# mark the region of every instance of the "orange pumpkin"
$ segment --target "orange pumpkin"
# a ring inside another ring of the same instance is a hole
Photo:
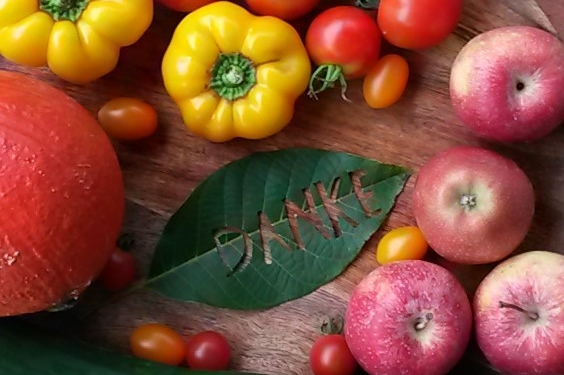
[[[122,225],[125,198],[121,171],[113,146],[92,115],[75,100],[62,91],[46,83],[20,73],[0,71],[0,316],[16,315],[40,311],[57,305],[81,294],[102,269],[114,247]]]

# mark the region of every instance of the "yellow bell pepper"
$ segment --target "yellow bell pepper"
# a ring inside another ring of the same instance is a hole
[[[289,23],[274,17],[253,15],[239,5],[224,1],[219,1],[204,6],[188,14],[177,26],[162,61],[162,72],[165,88],[180,110],[184,122],[188,128],[196,134],[214,142],[224,142],[237,137],[249,139],[262,139],[277,133],[290,123],[294,113],[295,100],[307,89],[311,70],[311,65],[306,49],[297,31]]]
[[[91,82],[112,71],[118,62],[121,47],[133,44],[143,35],[153,19],[153,0],[0,0],[0,54],[10,61],[27,66],[49,66],[52,72],[66,81],[79,84]]]

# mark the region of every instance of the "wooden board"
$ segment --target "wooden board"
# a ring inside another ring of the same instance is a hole
[[[183,127],[178,110],[164,92],[160,72],[160,59],[176,25],[183,15],[156,6],[154,23],[140,42],[124,50],[119,65],[114,72],[92,84],[77,86],[58,81],[47,69],[28,69],[0,60],[0,68],[20,71],[39,77],[68,92],[94,114],[104,101],[116,96],[137,96],[155,105],[161,118],[158,132],[148,140],[129,144],[115,143],[124,175],[128,200],[125,230],[134,234],[137,243],[134,251],[142,278],[146,272],[157,239],[167,220],[198,183],[224,164],[254,152],[300,146],[346,151],[385,162],[404,165],[415,170],[438,151],[457,144],[474,144],[488,147],[512,158],[528,173],[536,189],[537,210],[531,231],[519,250],[545,249],[562,252],[564,213],[564,152],[564,129],[558,129],[548,137],[531,144],[500,145],[479,140],[463,127],[450,106],[448,88],[450,66],[460,48],[472,37],[494,27],[517,24],[538,26],[556,34],[563,31],[564,9],[555,1],[472,0],[467,2],[459,27],[446,41],[436,48],[420,52],[400,51],[408,60],[412,71],[407,92],[396,105],[386,110],[372,110],[363,101],[360,81],[350,82],[348,93],[351,103],[342,102],[338,90],[323,93],[317,101],[304,97],[297,101],[295,119],[282,133],[262,141],[237,140],[223,144],[214,144],[195,137]],[[135,326],[145,322],[156,321],[168,324],[187,335],[203,329],[214,329],[223,332],[232,344],[234,357],[231,369],[276,374],[309,374],[308,353],[322,320],[329,314],[343,314],[350,291],[359,280],[376,266],[373,250],[378,240],[387,229],[415,223],[410,208],[413,183],[412,177],[401,195],[388,221],[368,242],[358,258],[340,277],[307,296],[264,311],[233,311],[168,300],[151,292],[140,290],[101,308],[74,326],[68,312],[38,317],[45,322],[70,327],[77,336],[116,351],[128,352],[128,335]],[[453,269],[471,291],[489,267],[458,267]],[[101,295],[94,287],[85,297],[97,301]],[[309,18],[296,23],[296,27],[303,32]],[[322,7],[353,2],[325,1]]]

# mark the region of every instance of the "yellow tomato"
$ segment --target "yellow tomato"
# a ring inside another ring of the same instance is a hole
[[[385,234],[377,245],[376,256],[378,263],[384,264],[399,260],[422,259],[425,255],[428,249],[428,245],[420,229],[415,226],[404,226],[392,230]]]

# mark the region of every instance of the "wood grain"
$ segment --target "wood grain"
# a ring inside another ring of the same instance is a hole
[[[28,69],[0,60],[0,67],[39,77],[68,92],[94,114],[103,102],[113,97],[127,95],[139,97],[156,106],[160,119],[159,131],[152,137],[139,143],[114,143],[124,174],[128,203],[125,230],[134,234],[136,241],[134,251],[139,267],[139,280],[145,275],[157,239],[167,220],[199,182],[226,163],[254,152],[300,146],[346,151],[385,162],[404,165],[416,171],[423,163],[440,150],[459,144],[475,144],[490,148],[510,157],[523,167],[535,186],[537,195],[537,210],[531,231],[519,250],[545,249],[562,252],[564,212],[564,153],[564,129],[558,129],[546,138],[529,144],[498,144],[481,141],[463,127],[450,106],[448,88],[450,66],[457,53],[468,40],[479,33],[495,27],[517,24],[533,25],[563,36],[564,10],[560,1],[471,0],[467,2],[459,27],[446,41],[436,48],[420,52],[398,51],[408,59],[412,71],[407,91],[398,104],[386,110],[371,110],[363,101],[360,81],[350,82],[348,93],[351,103],[342,102],[337,90],[324,93],[315,101],[304,96],[298,101],[294,120],[283,132],[262,141],[237,140],[223,144],[215,144],[195,137],[184,128],[177,109],[164,92],[160,75],[160,60],[175,26],[183,16],[157,5],[153,24],[141,41],[124,50],[119,64],[114,72],[92,84],[81,87],[61,82],[46,69]],[[413,177],[408,183],[387,222],[368,242],[359,256],[341,276],[307,296],[264,311],[234,311],[169,300],[148,291],[140,290],[99,308],[82,320],[78,320],[106,295],[95,286],[87,292],[81,306],[68,312],[36,316],[40,321],[59,326],[79,337],[117,351],[128,352],[128,335],[136,325],[155,320],[168,324],[187,335],[203,329],[215,329],[224,333],[233,346],[233,369],[275,374],[309,374],[308,351],[324,318],[330,314],[343,314],[349,294],[359,280],[376,266],[373,250],[379,238],[387,229],[415,223],[410,210]],[[449,265],[471,292],[490,266],[468,267]],[[308,18],[296,23],[296,27],[303,32]],[[353,2],[326,1],[322,7]]]

